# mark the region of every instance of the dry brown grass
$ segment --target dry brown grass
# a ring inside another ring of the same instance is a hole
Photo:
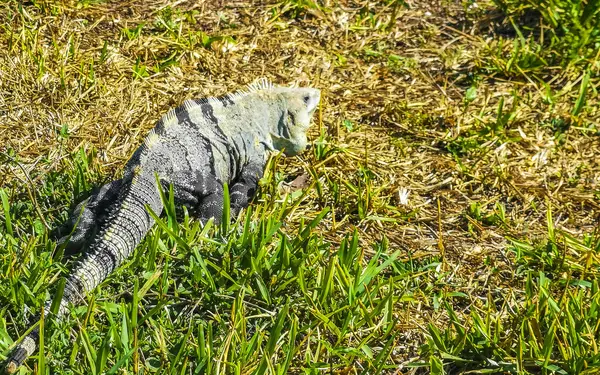
[[[594,98],[578,116],[570,114],[579,91],[581,71],[558,69],[547,71],[555,77],[545,77],[556,94],[553,106],[545,103],[545,90],[533,73],[523,72],[519,78],[484,70],[495,64],[505,64],[512,42],[495,38],[498,19],[466,11],[461,2],[409,0],[410,9],[398,8],[394,25],[389,23],[393,9],[379,1],[326,1],[328,10],[304,12],[294,19],[286,15],[273,16],[272,10],[284,7],[273,2],[158,1],[118,1],[81,3],[65,2],[57,7],[46,1],[43,9],[27,4],[19,15],[15,1],[0,5],[0,17],[9,17],[11,30],[3,30],[0,58],[0,152],[12,150],[31,177],[34,190],[48,171],[63,168],[62,161],[80,148],[98,150],[97,167],[106,179],[116,174],[161,114],[188,98],[224,94],[264,75],[279,84],[314,85],[324,91],[319,120],[309,136],[317,141],[321,129],[329,145],[337,151],[318,161],[312,152],[286,162],[281,169],[291,180],[313,169],[325,191],[321,198],[314,190],[288,220],[292,228],[301,218],[314,216],[319,207],[332,206],[335,213],[321,224],[323,235],[335,242],[356,228],[367,251],[373,240],[386,236],[395,247],[414,259],[440,255],[449,274],[445,282],[470,296],[467,305],[478,306],[488,293],[507,294],[522,281],[514,279],[513,253],[508,250],[507,237],[536,239],[547,235],[546,214],[550,205],[557,227],[578,236],[598,225],[600,173],[599,104]],[[416,304],[397,310],[403,329],[420,337],[425,322],[439,317],[426,305]],[[506,207],[506,225],[484,223],[468,214],[470,205],[478,203],[483,211],[491,213],[496,203]],[[499,99],[512,117],[504,131],[480,135],[474,133],[495,121]],[[21,186],[26,177],[14,163],[0,165],[3,187]],[[352,192],[342,182],[359,183],[361,167],[372,172],[370,191]],[[446,146],[470,137],[480,144],[457,157]],[[199,32],[224,38],[206,46],[185,44]],[[559,140],[547,123],[561,119],[572,126]],[[172,7],[175,31],[164,31],[159,25],[167,7]],[[371,194],[367,213],[361,219],[356,211],[357,196]],[[327,180],[340,182],[343,204],[334,204]],[[467,104],[464,96],[474,76],[478,78],[477,96]],[[141,36],[129,40],[122,30],[143,23]],[[149,70],[171,55],[177,63],[157,72]],[[136,61],[149,68],[148,77],[134,77]],[[400,201],[401,188],[410,191],[407,205]],[[61,127],[68,126],[69,138],[60,137]],[[403,354],[404,360],[414,355],[415,347]],[[345,119],[353,125],[351,132],[345,127]],[[372,17],[361,17],[367,8]],[[24,25],[37,24],[36,30]]]

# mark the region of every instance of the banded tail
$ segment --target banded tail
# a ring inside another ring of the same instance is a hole
[[[65,315],[69,303],[76,303],[82,300],[84,295],[92,290],[98,285],[122,263],[126,260],[154,224],[154,221],[145,209],[146,204],[158,215],[162,212],[162,204],[154,173],[141,173],[131,179],[128,187],[122,191],[119,198],[111,208],[109,216],[103,228],[100,228],[99,233],[89,248],[89,250],[73,269],[71,276],[67,280],[56,316],[60,318]],[[13,375],[27,358],[35,352],[39,338],[39,326],[37,326],[15,347],[6,363],[6,372]],[[52,300],[46,303],[44,316],[49,316]]]

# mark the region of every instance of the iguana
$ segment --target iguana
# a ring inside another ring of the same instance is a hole
[[[79,213],[78,224],[71,237],[70,246],[85,246],[87,238],[93,237],[67,279],[56,315],[60,318],[64,316],[70,303],[76,304],[127,259],[155,223],[146,207],[159,214],[163,209],[157,181],[163,187],[172,185],[176,202],[191,208],[204,223],[212,217],[217,222],[222,218],[225,182],[229,187],[231,216],[236,216],[239,211],[247,205],[254,194],[264,170],[269,151],[281,150],[287,156],[297,155],[307,146],[307,129],[320,100],[320,90],[312,88],[292,88],[275,86],[266,79],[260,79],[242,90],[227,95],[186,101],[179,107],[171,110],[162,117],[128,162],[122,178],[105,185],[94,195],[75,209]],[[7,360],[6,371],[12,374],[35,350],[40,335],[37,325],[15,348]],[[44,306],[45,317],[51,312],[51,300]]]

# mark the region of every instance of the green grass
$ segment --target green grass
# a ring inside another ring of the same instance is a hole
[[[599,62],[596,2],[557,1],[548,6],[526,1],[444,2],[438,8],[425,1],[348,2],[290,0],[221,5],[216,2],[5,2],[0,5],[0,239],[0,361],[29,329],[25,321],[61,288],[75,259],[55,244],[58,231],[73,206],[100,185],[118,176],[127,159],[162,113],[188,98],[223,94],[264,75],[281,84],[315,85],[323,90],[322,103],[309,134],[312,148],[297,158],[271,157],[254,203],[237,218],[204,226],[174,206],[171,192],[163,191],[165,213],[131,258],[62,321],[43,319],[43,348],[21,368],[21,374],[289,374],[473,374],[590,374],[600,372],[599,283],[600,135]]]
[[[519,36],[523,44],[527,44],[535,49],[541,69],[548,63],[565,65],[572,64],[578,64],[589,65],[592,59],[597,59],[598,46],[600,42],[600,4],[596,1],[588,1],[584,2],[571,0],[545,1],[494,0],[493,2],[506,14]],[[524,33],[532,35],[529,41],[525,42]],[[518,20],[526,19],[523,25],[518,26]]]
[[[326,208],[300,222],[297,230],[282,232],[283,219],[302,202],[288,195],[245,211],[245,215],[233,224],[223,224],[219,229],[208,225],[203,228],[186,214],[178,222],[171,196],[165,191],[166,218],[158,218],[158,226],[145,240],[133,258],[101,287],[101,291],[89,297],[87,306],[74,308],[68,320],[49,327],[46,339],[54,350],[52,357],[53,371],[63,373],[70,367],[75,374],[85,370],[94,374],[124,367],[134,372],[169,373],[237,373],[249,371],[285,373],[294,368],[303,367],[310,372],[326,369],[340,370],[360,361],[368,372],[391,367],[386,362],[390,345],[396,341],[394,306],[419,284],[409,285],[410,275],[419,271],[398,261],[399,251],[390,253],[387,240],[372,244],[374,255],[366,259],[356,232],[337,245],[325,240],[317,229],[330,210]],[[8,251],[3,254],[3,274],[10,277],[4,281],[2,291],[12,300],[39,310],[48,290],[54,289],[60,267],[53,242],[44,229],[28,243],[19,241],[13,230],[27,230],[30,224],[17,219],[4,190],[0,190],[0,196],[5,204],[3,244]],[[20,257],[27,252],[29,261],[17,269],[10,260]],[[16,317],[4,309],[3,328],[13,319],[23,319],[20,311]],[[9,335],[3,335],[2,344],[6,349],[12,341]],[[265,184],[277,184],[274,172]],[[355,332],[368,332],[355,343]]]

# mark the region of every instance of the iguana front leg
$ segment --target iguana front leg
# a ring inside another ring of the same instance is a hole
[[[236,217],[243,208],[247,207],[249,203],[255,194],[258,187],[258,183],[264,172],[264,168],[265,162],[262,160],[252,160],[244,166],[240,175],[230,188],[230,197],[231,217]]]
[[[220,223],[223,214],[224,198],[224,187],[222,182],[210,174],[202,171],[197,173],[187,172],[180,172],[170,181],[163,181],[163,188],[168,189],[169,183],[173,185],[175,197],[178,203],[183,204],[191,208],[203,223],[206,223],[210,218],[214,218],[216,224]],[[257,190],[258,182],[262,176],[265,164],[263,160],[250,160],[243,168],[239,176],[230,187],[230,206],[231,218],[236,217],[241,210],[247,206]]]

